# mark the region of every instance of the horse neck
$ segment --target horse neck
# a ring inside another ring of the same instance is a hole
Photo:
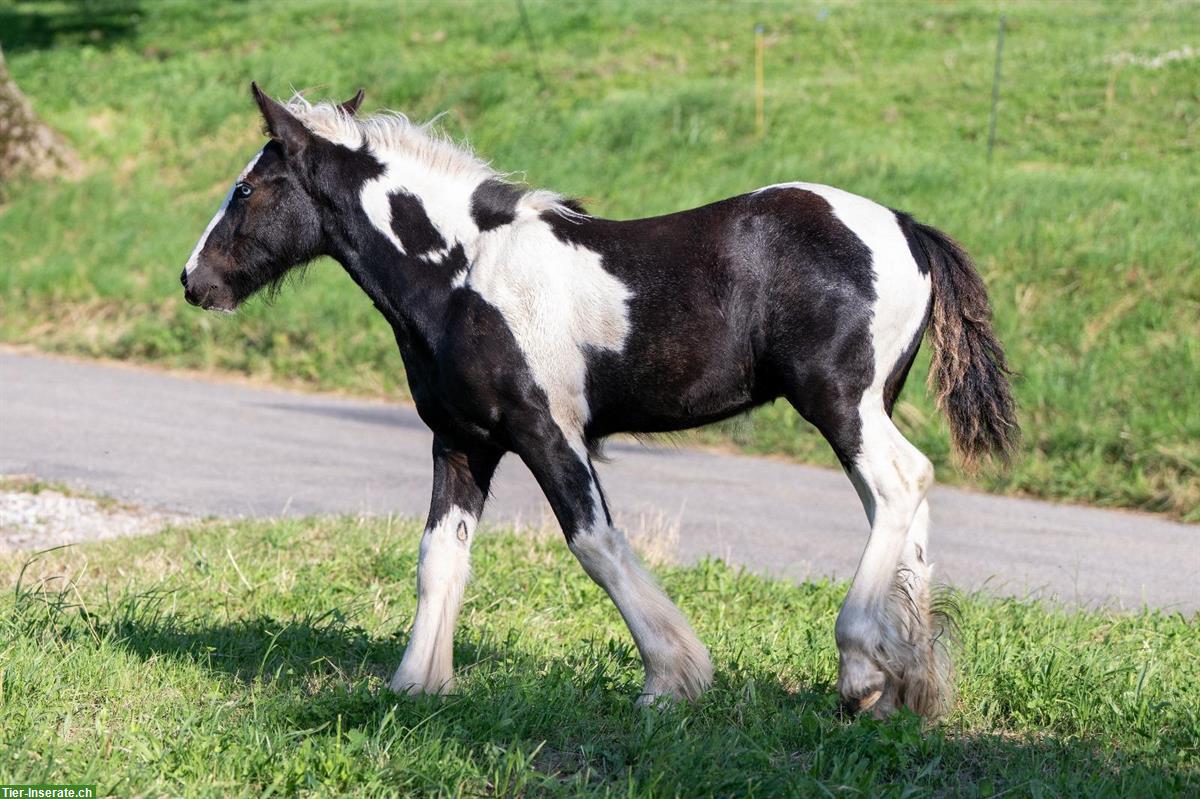
[[[471,216],[471,194],[488,175],[445,175],[406,158],[389,158],[383,174],[364,183],[356,202],[347,204],[354,219],[341,220],[349,234],[337,249],[336,257],[392,325],[402,347],[432,351],[444,325],[446,307],[455,282],[469,266],[468,253],[473,253],[479,231]]]

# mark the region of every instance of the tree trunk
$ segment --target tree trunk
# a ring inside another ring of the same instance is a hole
[[[38,118],[27,98],[22,94],[12,77],[0,48],[0,187],[19,173],[28,174],[38,178],[73,172],[78,168],[78,159],[63,139]]]

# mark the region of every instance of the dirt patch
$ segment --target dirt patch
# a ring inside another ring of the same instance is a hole
[[[6,485],[0,485],[0,552],[20,550],[41,550],[63,545],[157,532],[172,523],[181,521],[183,517],[153,512],[105,499],[78,495],[66,490],[16,485],[6,480]]]

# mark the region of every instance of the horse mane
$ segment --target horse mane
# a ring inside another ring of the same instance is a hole
[[[297,91],[284,105],[313,134],[337,144],[356,149],[364,147],[381,154],[404,155],[421,164],[433,173],[475,184],[488,180],[497,180],[517,186],[525,190],[519,205],[536,213],[551,211],[570,217],[586,215],[578,201],[553,191],[531,188],[509,180],[508,175],[497,172],[489,163],[478,156],[467,142],[458,143],[436,125],[441,115],[423,123],[415,123],[399,111],[383,110],[364,116],[353,115],[336,103],[328,101],[311,102]]]

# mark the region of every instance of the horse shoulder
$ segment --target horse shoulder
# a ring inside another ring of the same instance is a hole
[[[632,295],[629,286],[605,269],[601,254],[578,244],[562,241],[547,222],[539,217],[529,217],[481,234],[464,287],[478,294],[483,300],[498,311],[535,380],[549,399],[552,415],[564,430],[581,430],[588,418],[586,391],[588,350],[622,351],[630,331],[628,304]]]

